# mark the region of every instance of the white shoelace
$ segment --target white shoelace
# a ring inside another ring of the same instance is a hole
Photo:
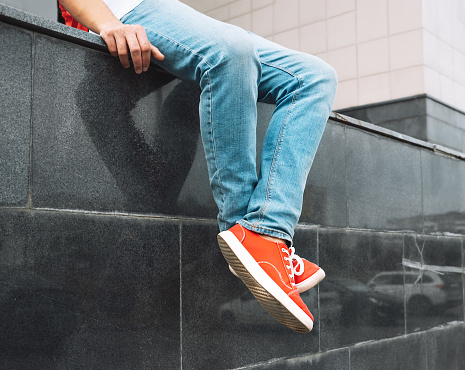
[[[288,261],[290,265],[286,266],[290,271],[292,273],[288,276],[292,279],[295,275],[299,276],[303,274],[304,270],[304,265],[303,261],[300,256],[296,255],[294,247],[290,247],[289,249],[291,253],[289,255],[289,251],[282,247],[282,251],[286,253],[289,257],[284,257],[284,260]],[[294,267],[293,260],[297,261],[296,267]]]

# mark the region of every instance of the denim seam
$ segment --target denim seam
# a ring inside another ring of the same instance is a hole
[[[286,127],[297,99],[297,91],[294,91],[291,104],[290,105],[287,113],[281,126],[281,129],[278,138],[278,140],[270,169],[270,174],[268,179],[266,195],[265,201],[260,210],[258,223],[262,222],[263,218],[272,195],[272,191],[271,191],[274,179],[273,171],[276,165],[276,162],[280,152],[282,140],[282,136],[284,135],[284,131]],[[299,85],[299,89],[303,88],[302,87],[302,82],[300,78],[295,74],[281,67],[273,65],[268,63],[262,62],[262,64],[266,65],[272,68],[275,68],[284,72],[290,75],[297,80]]]
[[[210,136],[210,140],[212,144],[212,150],[218,181],[218,185],[221,196],[221,202],[222,200],[221,209],[219,206],[219,220],[223,220],[224,208],[225,198],[225,194],[221,185],[221,181],[220,172],[218,166],[216,152],[216,146],[214,138],[214,133],[212,113],[213,100],[212,85],[208,69],[205,73],[205,75],[208,80],[209,94],[210,98],[209,111],[209,116]],[[213,177],[212,180],[213,182]]]

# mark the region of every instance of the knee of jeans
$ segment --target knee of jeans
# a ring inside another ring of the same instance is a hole
[[[300,76],[301,83],[304,90],[307,89],[310,93],[318,84],[318,90],[322,93],[328,96],[328,98],[334,98],[338,83],[338,77],[336,71],[332,66],[320,59],[312,57],[311,63],[306,63],[303,68],[303,71]]]
[[[260,62],[257,53],[253,44],[249,37],[246,35],[239,34],[225,38],[219,46],[218,44],[218,64],[223,66],[230,67],[240,70],[244,68],[255,68],[260,66]]]

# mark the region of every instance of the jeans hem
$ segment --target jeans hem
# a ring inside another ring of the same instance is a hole
[[[241,221],[236,222],[248,230],[256,233],[274,237],[285,240],[292,246],[292,238],[287,234],[280,231],[273,230],[262,226],[258,226],[249,222],[244,220],[239,220]]]

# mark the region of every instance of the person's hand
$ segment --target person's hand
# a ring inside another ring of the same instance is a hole
[[[123,24],[103,29],[100,33],[100,35],[106,43],[111,54],[112,55],[119,58],[122,65],[126,68],[130,68],[129,55],[131,55],[135,71],[135,72],[139,74],[148,70],[151,57],[159,61],[164,60],[164,55],[154,46],[149,42],[144,28],[140,25],[126,25]]]

